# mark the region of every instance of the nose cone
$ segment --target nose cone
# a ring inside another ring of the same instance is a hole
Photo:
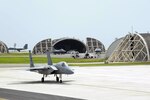
[[[68,74],[74,74],[74,71],[71,69],[69,69],[68,72]]]
[[[71,74],[74,74],[74,72],[75,71],[71,70]]]

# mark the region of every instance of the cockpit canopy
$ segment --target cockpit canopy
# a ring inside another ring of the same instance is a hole
[[[65,62],[60,62],[59,64],[63,67],[68,67],[68,64]]]

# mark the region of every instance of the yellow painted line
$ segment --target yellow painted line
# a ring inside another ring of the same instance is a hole
[[[0,99],[1,100],[7,100],[9,99],[1,98]]]

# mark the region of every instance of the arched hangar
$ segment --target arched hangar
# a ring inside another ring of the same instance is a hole
[[[103,43],[98,40],[94,38],[87,37],[86,40],[87,51],[90,53],[96,52],[94,51],[97,49],[98,49],[102,52],[105,52],[105,47]]]
[[[48,48],[51,52],[55,50],[59,50],[62,49],[66,51],[67,52],[71,50],[74,50],[79,52],[80,53],[85,53],[86,51],[86,46],[82,41],[72,38],[62,38],[53,40],[50,39],[46,39],[39,42],[34,46],[33,51],[34,54],[42,54],[46,52],[47,49],[48,51]]]
[[[106,58],[109,58],[117,46],[123,39],[124,38],[120,38],[118,39],[117,39],[113,42],[112,43],[108,48],[105,55]]]
[[[117,45],[115,49],[112,53],[110,57],[108,58],[108,62],[139,62],[150,61],[150,35],[149,33],[145,33],[141,34],[136,33],[134,34],[129,34],[124,37],[121,42]]]
[[[80,53],[85,53],[86,51],[91,52],[95,52],[93,51],[97,48],[100,48],[102,51],[103,52],[105,51],[105,47],[104,46],[101,42],[97,40],[92,38],[88,38],[86,44],[84,42],[74,38],[65,38],[55,39],[53,40],[49,38],[50,39],[46,39],[39,42],[34,46],[33,51],[34,54],[42,54],[46,52],[47,49],[48,51],[48,48],[51,52],[58,51],[56,52],[61,51],[62,51],[62,50],[66,52],[73,51],[78,51]]]
[[[0,53],[8,53],[8,48],[4,42],[0,41]]]
[[[43,40],[37,43],[34,47],[32,52],[34,53],[32,54],[43,54],[47,51],[45,50],[52,50],[52,41],[49,37],[48,39]]]

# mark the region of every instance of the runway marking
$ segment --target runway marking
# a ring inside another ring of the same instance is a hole
[[[11,76],[13,77],[9,76],[0,76],[2,78],[8,78],[13,79],[17,80],[15,79],[19,80],[17,79],[22,80],[32,80],[34,79],[24,78],[15,77]]]
[[[116,87],[103,86],[97,85],[83,84],[77,84],[79,83],[76,84],[72,83],[75,85],[85,86],[90,87],[103,88],[112,89],[116,90],[120,90],[124,91],[122,90],[133,92],[143,93],[150,94],[150,92],[148,91],[137,90],[131,89],[127,89]],[[31,80],[34,81],[31,79],[26,78],[24,79],[20,78],[16,78],[8,76],[4,76],[1,78],[9,78],[13,79],[11,78],[16,79],[28,80],[31,81]],[[6,100],[8,99],[3,99],[2,100]],[[0,100],[2,99],[0,98]]]
[[[119,88],[115,87],[103,86],[94,85],[82,84],[75,84],[73,85],[78,85],[91,87],[102,88],[112,89],[117,90],[123,90],[133,92],[143,93],[150,94],[150,92],[148,91],[137,90],[129,89]]]

